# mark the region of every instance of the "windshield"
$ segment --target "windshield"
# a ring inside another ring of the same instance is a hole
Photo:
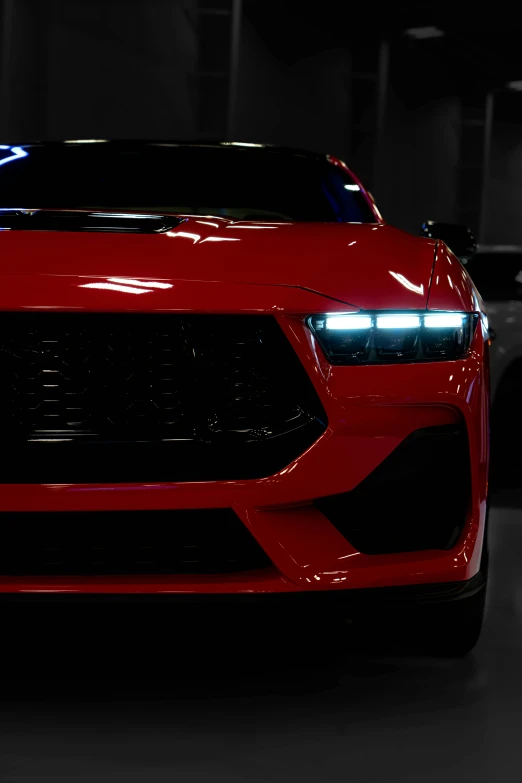
[[[242,220],[276,220],[375,223],[376,219],[359,187],[345,171],[323,158],[263,148],[184,146],[154,144],[110,143],[90,144],[29,145],[22,147],[0,147],[0,208],[104,209],[224,216]]]

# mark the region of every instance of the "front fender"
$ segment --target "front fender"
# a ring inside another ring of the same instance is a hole
[[[429,290],[427,307],[431,310],[474,312],[481,313],[484,318],[486,314],[485,305],[471,278],[457,257],[452,253],[444,242],[438,240],[435,250],[434,266]]]

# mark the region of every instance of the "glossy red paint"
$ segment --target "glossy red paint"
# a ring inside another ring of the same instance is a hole
[[[1,276],[5,281],[0,291],[0,309],[51,306],[92,310],[215,310],[236,312],[244,309],[243,292],[234,285],[300,287],[357,308],[380,309],[393,305],[394,309],[425,308],[434,260],[435,241],[413,237],[383,224],[278,224],[233,222],[217,219],[188,218],[180,227],[165,234],[148,235],[48,232],[1,232],[0,243],[2,257]],[[144,293],[84,287],[122,277],[164,282],[173,286]],[[229,292],[221,289],[215,303],[198,300],[206,293],[193,290],[188,284],[222,283],[231,286]],[[272,293],[266,299],[265,309],[273,310]],[[260,292],[254,299],[253,309],[259,309]],[[287,298],[285,306],[292,306]]]
[[[481,297],[462,265],[456,257],[443,242],[437,242],[435,254],[435,261],[429,296],[428,309],[435,310],[452,310],[468,312],[480,312],[485,313],[485,307]]]
[[[328,414],[328,429],[311,448],[277,474],[260,480],[184,483],[93,485],[0,485],[0,510],[104,510],[233,507],[271,559],[274,567],[261,572],[221,576],[0,578],[0,592],[64,592],[169,593],[288,592],[416,584],[468,580],[479,570],[487,497],[488,438],[488,367],[483,332],[477,329],[469,357],[459,361],[360,367],[331,367],[303,319],[312,313],[353,311],[358,308],[466,310],[479,313],[482,305],[460,264],[442,244],[410,236],[385,225],[346,225],[233,223],[215,218],[188,218],[176,231],[156,236],[35,232],[1,232],[0,310],[47,309],[56,310],[168,312],[263,312],[275,315],[310,376]],[[472,501],[463,534],[453,549],[372,556],[358,553],[311,503],[314,498],[349,491],[365,478],[415,429],[459,420],[464,420],[469,434],[472,477]]]

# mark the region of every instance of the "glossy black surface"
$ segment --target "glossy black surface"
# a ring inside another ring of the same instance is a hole
[[[0,158],[0,208],[24,206],[55,209],[122,210],[229,216],[239,219],[257,219],[375,223],[375,217],[359,187],[348,173],[327,161],[327,156],[293,149],[223,143],[112,141],[104,143],[48,143],[28,144],[18,148],[23,154],[13,158],[12,148],[6,148]],[[2,158],[10,159],[3,165]]]
[[[459,259],[465,263],[472,259],[476,251],[476,241],[474,236],[470,229],[463,225],[436,221],[426,221],[421,228],[421,235],[430,238],[438,239],[442,240]]]
[[[366,554],[385,554],[404,551],[417,551],[429,549],[448,549],[456,543],[464,525],[470,497],[470,465],[468,441],[464,427],[439,426],[416,430],[407,438],[360,484],[350,492],[317,499],[315,505],[347,539],[356,549]]]
[[[231,509],[206,509],[200,510],[156,511],[68,512],[0,512],[0,575],[61,575],[186,574],[223,573],[270,567],[270,561],[246,527]]]
[[[183,220],[172,216],[137,214],[120,214],[112,212],[86,212],[42,210],[14,210],[0,210],[0,229],[19,230],[80,231],[89,232],[132,233],[163,233],[179,225]]]
[[[4,483],[105,482],[239,479],[271,475],[302,453],[326,428],[326,416],[306,372],[274,319],[269,316],[234,316],[65,313],[1,313],[0,318],[0,422],[5,457],[0,468],[0,478]]]

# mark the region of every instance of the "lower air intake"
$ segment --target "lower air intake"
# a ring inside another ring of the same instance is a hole
[[[470,501],[470,462],[468,441],[465,428],[450,425],[419,429],[408,437],[362,482],[350,492],[317,499],[315,505],[357,550],[365,554],[385,554],[433,549],[449,549],[457,542],[465,523]]]
[[[271,567],[270,560],[245,526],[231,509],[204,509],[206,510],[86,512],[0,512],[0,575],[32,576],[85,575],[139,575],[229,573]]]

